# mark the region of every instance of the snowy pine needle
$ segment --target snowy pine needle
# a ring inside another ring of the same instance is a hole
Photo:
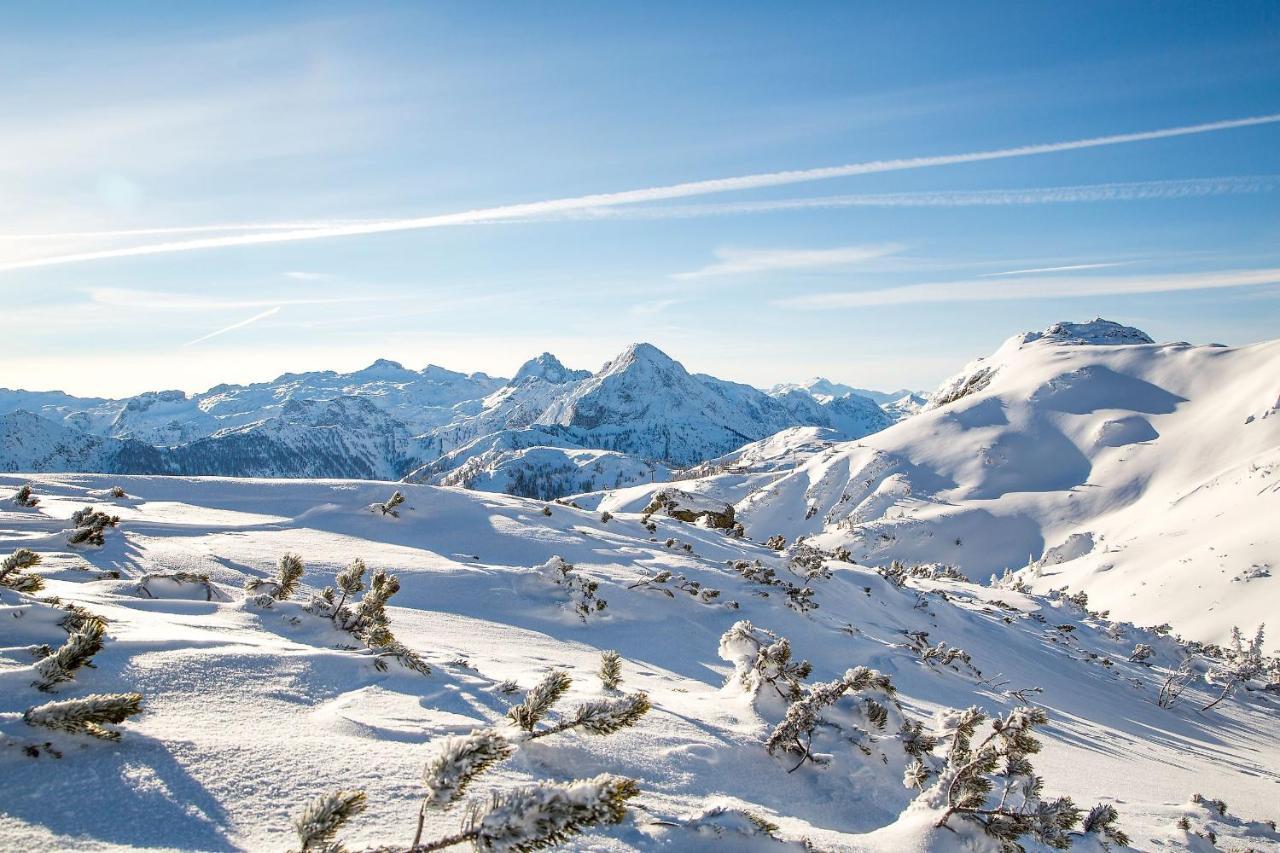
[[[495,731],[487,729],[445,739],[425,767],[422,779],[427,789],[426,804],[443,810],[463,796],[470,782],[492,765],[509,757],[515,749],[507,739]]]
[[[603,650],[601,656],[601,667],[598,673],[604,687],[609,690],[616,690],[621,681],[621,659],[619,653],[614,650]]]
[[[293,824],[303,852],[312,851],[331,850],[334,837],[343,824],[352,817],[362,812],[366,806],[366,794],[362,791],[337,790],[317,797],[295,819]]]
[[[549,784],[496,794],[488,806],[472,808],[464,833],[477,850],[521,853],[543,849],[563,843],[589,827],[620,822],[626,815],[625,801],[639,793],[638,785],[631,779],[609,775],[601,775],[592,779],[560,784]]]
[[[71,679],[75,671],[87,664],[96,653],[102,649],[104,632],[104,624],[96,620],[87,620],[77,630],[71,634],[63,645],[35,665],[36,672],[39,677],[33,684],[40,690],[47,690],[55,684]]]
[[[543,680],[527,693],[522,703],[509,709],[508,716],[515,724],[527,732],[531,732],[569,688],[572,678],[566,673],[559,670],[553,670],[545,676]]]
[[[114,740],[119,739],[119,732],[103,727],[107,724],[117,724],[141,711],[142,694],[134,693],[96,694],[77,699],[50,702],[28,709],[23,715],[23,720],[28,724],[76,734],[86,734],[103,739]]]
[[[576,708],[573,716],[554,729],[567,728],[580,728],[595,735],[607,735],[636,724],[652,707],[645,693],[639,692],[617,699],[600,700],[584,703]]]
[[[272,579],[250,579],[245,586],[246,591],[253,592],[263,588],[275,600],[283,600],[288,598],[296,592],[305,569],[305,565],[301,557],[292,553],[285,553],[280,559],[277,577]]]
[[[27,548],[19,548],[0,562],[0,585],[21,592],[30,593],[38,591],[44,587],[44,579],[36,575],[24,574],[24,570],[28,569],[40,563],[41,559],[40,555]]]

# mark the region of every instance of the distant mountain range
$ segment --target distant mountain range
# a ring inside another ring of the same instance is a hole
[[[406,479],[548,498],[578,492],[667,479],[675,469],[695,465],[793,426],[824,427],[839,439],[857,439],[918,411],[924,398],[909,392],[886,393],[860,390],[821,379],[777,387],[768,392],[689,371],[651,344],[634,344],[596,373],[569,369],[548,352],[527,361],[510,380],[479,373],[463,374],[432,365],[418,372],[384,359],[351,374],[326,371],[283,375],[268,383],[217,386],[201,394],[157,390],[121,400],[75,397],[62,393],[0,389],[0,470],[273,477]]]

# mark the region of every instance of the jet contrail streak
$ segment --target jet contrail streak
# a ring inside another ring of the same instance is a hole
[[[279,305],[246,319],[215,331],[193,340],[187,342],[182,346],[190,346],[210,339],[231,331],[245,327],[266,318],[276,314],[282,309]]]
[[[523,217],[762,188],[860,175],[1029,156],[1183,136],[1280,122],[1280,114],[1265,115],[1163,129],[968,153],[888,160],[706,180],[657,187],[525,203],[414,218],[199,239],[28,259],[0,265],[0,271],[5,271],[114,258],[363,235],[423,229]]]

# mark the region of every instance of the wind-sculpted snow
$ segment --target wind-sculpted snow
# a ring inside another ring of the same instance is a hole
[[[1082,600],[984,587],[948,578],[940,566],[885,574],[799,546],[781,552],[661,513],[590,510],[449,488],[349,480],[297,481],[74,475],[0,476],[0,558],[26,547],[41,559],[22,562],[46,587],[35,595],[0,584],[0,845],[17,850],[279,850],[296,848],[291,819],[326,791],[364,791],[365,807],[339,833],[347,849],[407,848],[419,818],[424,768],[446,738],[490,729],[515,748],[471,784],[463,799],[478,804],[532,785],[612,774],[634,780],[639,790],[620,823],[590,828],[566,849],[705,851],[767,850],[944,851],[999,849],[974,822],[955,814],[942,829],[936,791],[919,794],[902,779],[915,754],[939,763],[948,747],[921,738],[948,737],[959,710],[974,706],[994,717],[1031,703],[1048,714],[1033,761],[1049,796],[1070,795],[1081,808],[1112,803],[1133,850],[1203,850],[1210,831],[1223,849],[1274,849],[1275,788],[1280,776],[1273,696],[1247,689],[1201,714],[1221,689],[1205,680],[1209,661],[1165,633],[1107,621]],[[565,709],[615,698],[596,676],[605,649],[618,652],[621,695],[643,694],[646,711],[634,725],[606,737],[574,730],[531,741],[507,713],[552,669],[570,676]],[[424,676],[352,639],[311,599],[358,557],[372,571],[395,573],[399,589],[385,612],[396,639],[431,668]],[[43,728],[28,708],[95,695],[140,693],[142,711],[114,724],[117,741]],[[63,647],[68,616],[105,619],[100,651],[45,694],[32,684],[41,670],[32,649]],[[61,533],[87,503],[120,515],[99,548],[70,550]],[[770,643],[769,661],[784,660],[805,705],[794,713],[769,681],[779,670],[753,668],[759,649],[755,637]],[[455,833],[466,804],[424,811],[424,839]],[[267,595],[287,552],[302,560],[298,590]],[[1183,700],[1168,709],[1156,705],[1163,683],[1191,659]],[[818,715],[805,757],[782,725],[805,725],[805,711]],[[28,481],[39,504],[20,508],[5,498]],[[1099,837],[1075,828],[1074,849],[1100,851]],[[369,511],[401,489],[396,516]],[[575,610],[575,591],[588,590],[599,607]],[[1032,853],[1048,850],[1026,835],[1019,841]]]
[[[738,518],[755,538],[809,536],[826,548],[849,547],[855,559],[881,565],[893,560],[952,563],[976,580],[1033,563],[1072,537],[1088,534],[1093,547],[1028,578],[1034,589],[1068,586],[1126,618],[1174,627],[1201,640],[1222,642],[1233,625],[1257,625],[1280,605],[1280,586],[1247,577],[1252,567],[1280,564],[1280,419],[1255,416],[1275,394],[1280,368],[1280,341],[1237,348],[1147,343],[1143,333],[1103,321],[1057,325],[1043,332],[1018,336],[944,386],[926,411],[875,434],[815,456],[792,472],[737,501]]]

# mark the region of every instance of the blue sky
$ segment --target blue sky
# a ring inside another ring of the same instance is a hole
[[[528,356],[550,349],[572,366],[594,368],[635,339],[654,342],[693,370],[760,385],[818,375],[866,387],[927,387],[1016,331],[1100,315],[1141,326],[1158,339],[1241,344],[1278,336],[1280,306],[1280,121],[1132,139],[1123,136],[1280,114],[1280,7],[1270,3],[1135,3],[902,5],[898,4],[248,4],[83,4],[75,12],[35,3],[6,9],[0,40],[0,330],[7,343],[0,385],[111,395],[267,379],[286,371],[360,368],[377,357],[508,375]],[[1026,154],[1016,149],[1102,137],[1109,142]],[[786,173],[868,163],[833,175]],[[979,161],[953,155],[1006,151]],[[703,182],[749,176],[727,188]]]

